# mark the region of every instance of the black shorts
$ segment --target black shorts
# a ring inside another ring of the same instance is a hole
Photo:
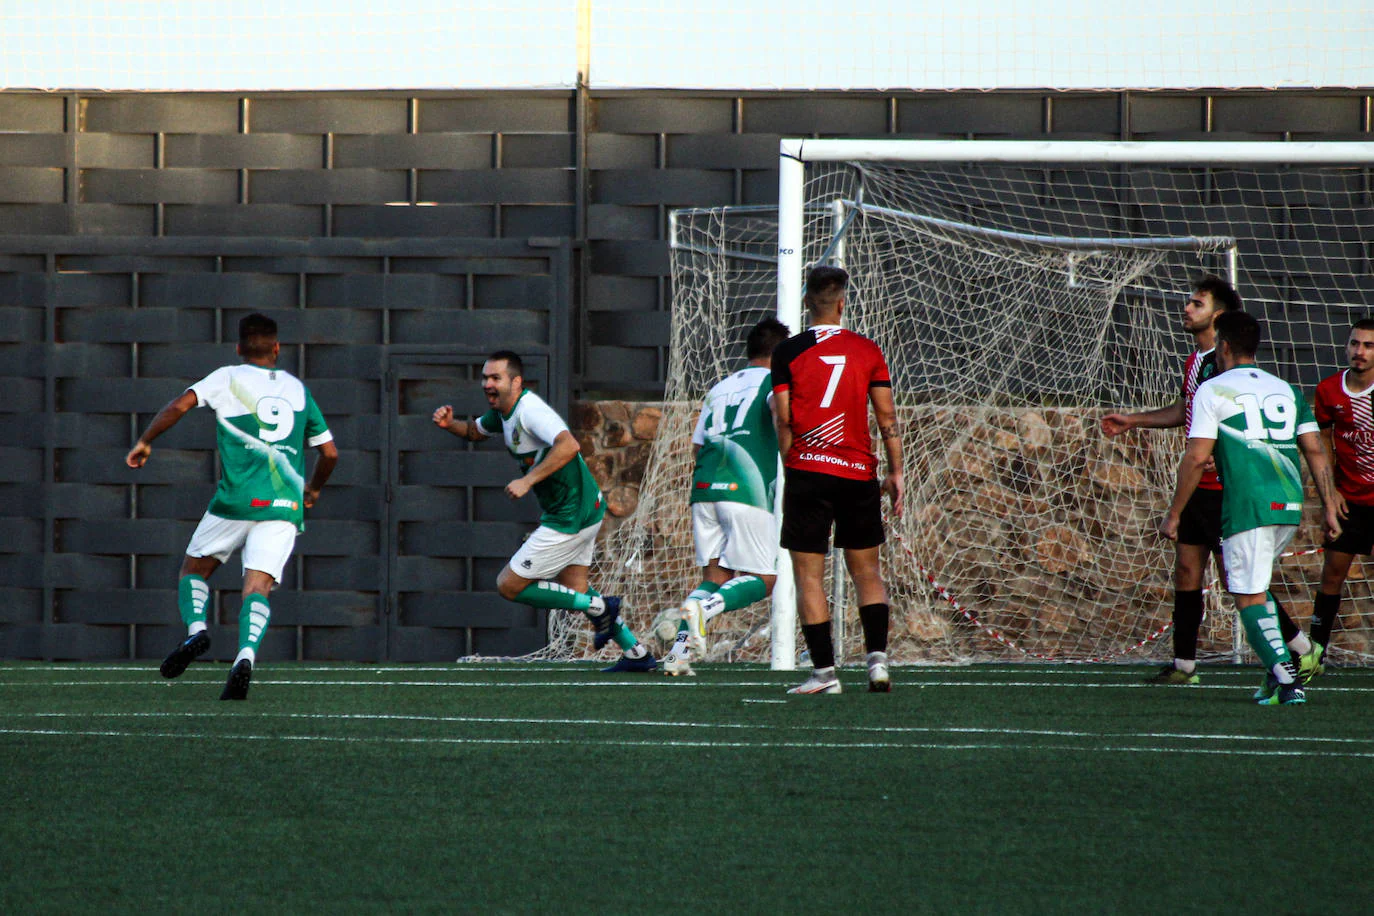
[[[1222,491],[1205,489],[1198,487],[1188,501],[1181,515],[1177,543],[1207,547],[1214,554],[1221,554],[1221,533]]]
[[[886,540],[881,514],[881,490],[877,480],[860,481],[822,473],[786,468],[781,536],[781,546],[790,550],[823,554],[828,552],[832,525],[837,548],[864,549],[879,546]]]
[[[1348,513],[1346,518],[1341,520],[1342,532],[1338,538],[1323,545],[1326,550],[1354,555],[1369,555],[1374,547],[1374,506],[1361,505],[1347,502]]]

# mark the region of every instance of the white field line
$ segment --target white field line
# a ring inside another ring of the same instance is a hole
[[[1374,744],[1374,738],[1339,738],[1304,735],[1298,736],[1156,732],[1094,732],[1070,730],[1001,728],[964,726],[870,726],[708,722],[676,720],[610,719],[554,717],[458,716],[379,713],[261,713],[246,717],[235,713],[165,712],[4,712],[0,717],[10,719],[222,719],[240,721],[251,719],[281,719],[326,722],[395,722],[445,724],[570,726],[577,727],[700,729],[755,732],[823,732],[885,734],[923,734],[1029,736],[1094,739],[1184,740],[1289,743]]]
[[[63,737],[86,737],[237,740],[363,744],[545,746],[587,746],[728,749],[798,749],[979,751],[1000,750],[1090,753],[1197,754],[1217,756],[1332,758],[1374,759],[1374,752],[1314,751],[1310,749],[1278,749],[1246,750],[1180,747],[1051,745],[1043,744],[957,744],[878,742],[746,741],[692,741],[672,739],[650,741],[621,739],[485,738],[446,738],[362,737],[306,735],[220,734],[172,732],[130,732],[106,730],[1,729],[0,735]]]
[[[554,681],[536,681],[520,682],[436,680],[413,681],[265,678],[253,681],[253,686],[292,687],[418,687],[496,689],[558,688],[581,689],[642,688],[671,690],[725,688],[781,688],[788,682],[782,679],[763,681],[723,681],[650,678],[636,680]],[[901,690],[935,688],[1054,688],[1138,690],[1188,692],[1215,690],[1253,690],[1252,678],[1245,683],[1225,684],[1207,684],[1166,688],[1141,682],[1121,683],[1104,683],[1041,681],[963,681],[897,680],[896,687]],[[0,688],[27,688],[109,686],[134,686],[170,689],[174,682],[153,678],[142,680],[0,681]],[[1329,686],[1323,682],[1311,688],[1322,694],[1349,693],[1374,693],[1374,685],[1358,687]],[[219,684],[221,679],[182,679],[180,683],[198,685]]]
[[[439,665],[317,665],[310,663],[291,663],[299,673],[346,673],[356,675],[403,673],[500,673],[511,674],[532,672],[582,675],[609,661],[603,660],[565,663],[511,663],[482,665],[459,663]],[[975,676],[1000,675],[1070,677],[1140,677],[1157,669],[1158,665],[1137,665],[1090,669],[1065,664],[1061,666],[931,665],[895,665],[891,668],[913,675],[947,673]],[[37,664],[9,666],[0,661],[0,674],[113,672],[143,675],[157,670],[157,665],[149,663],[107,664],[64,663],[46,666]],[[1203,667],[1200,672],[1205,677],[1238,677],[1257,680],[1263,672],[1254,665]],[[764,665],[741,662],[737,667],[740,673],[756,674],[775,673],[780,677],[801,676],[806,673],[802,667],[792,672],[772,672]],[[840,672],[858,673],[866,670],[861,663],[840,666]],[[1374,669],[1346,669],[1348,676],[1361,676],[1365,672],[1374,673]],[[218,670],[212,662],[199,664],[188,670]]]

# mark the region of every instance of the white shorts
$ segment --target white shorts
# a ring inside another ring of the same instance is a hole
[[[292,552],[298,531],[295,523],[278,520],[258,521],[225,519],[206,512],[198,525],[186,550],[187,557],[213,557],[223,564],[236,549],[242,548],[242,563],[245,571],[256,570],[270,575],[276,583],[280,582],[284,567]]]
[[[1222,554],[1227,577],[1227,588],[1230,593],[1246,595],[1261,594],[1267,591],[1271,583],[1275,561],[1293,540],[1297,530],[1296,525],[1271,525],[1239,532],[1222,540]]]
[[[593,560],[596,538],[603,522],[599,521],[573,534],[563,533],[541,525],[528,537],[509,562],[510,569],[523,578],[535,580],[553,579],[569,566],[590,566]]]
[[[718,559],[722,567],[736,572],[763,575],[776,575],[779,546],[778,530],[774,514],[767,510],[734,502],[722,501],[691,504],[692,523],[697,565],[705,568],[712,559]]]

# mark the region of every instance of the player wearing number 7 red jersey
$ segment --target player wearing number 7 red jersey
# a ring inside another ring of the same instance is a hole
[[[822,583],[832,527],[856,590],[866,646],[870,691],[885,692],[890,689],[886,652],[889,621],[888,598],[879,567],[879,548],[885,539],[881,513],[881,493],[886,492],[892,499],[894,512],[900,513],[903,484],[902,454],[889,371],[878,345],[869,339],[840,326],[849,274],[837,267],[820,266],[809,273],[805,300],[811,316],[810,329],[785,341],[774,350],[771,367],[779,448],[785,458],[781,546],[791,551],[802,628],[814,668],[812,676],[789,693],[839,693],[827,600]],[[888,472],[880,487],[877,477],[878,462],[872,448],[868,417],[871,402],[887,456]]]

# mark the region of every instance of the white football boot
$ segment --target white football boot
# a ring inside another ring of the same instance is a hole
[[[689,637],[689,646],[693,652],[704,653],[706,649],[706,641],[704,631],[704,616],[701,604],[697,599],[687,599],[682,606],[682,620],[687,622]]]
[[[891,683],[889,675],[887,654],[883,652],[870,652],[867,656],[867,662],[869,682],[869,692],[891,692]]]
[[[808,679],[799,685],[788,690],[787,694],[838,694],[843,691],[833,668],[824,674],[814,671]]]

